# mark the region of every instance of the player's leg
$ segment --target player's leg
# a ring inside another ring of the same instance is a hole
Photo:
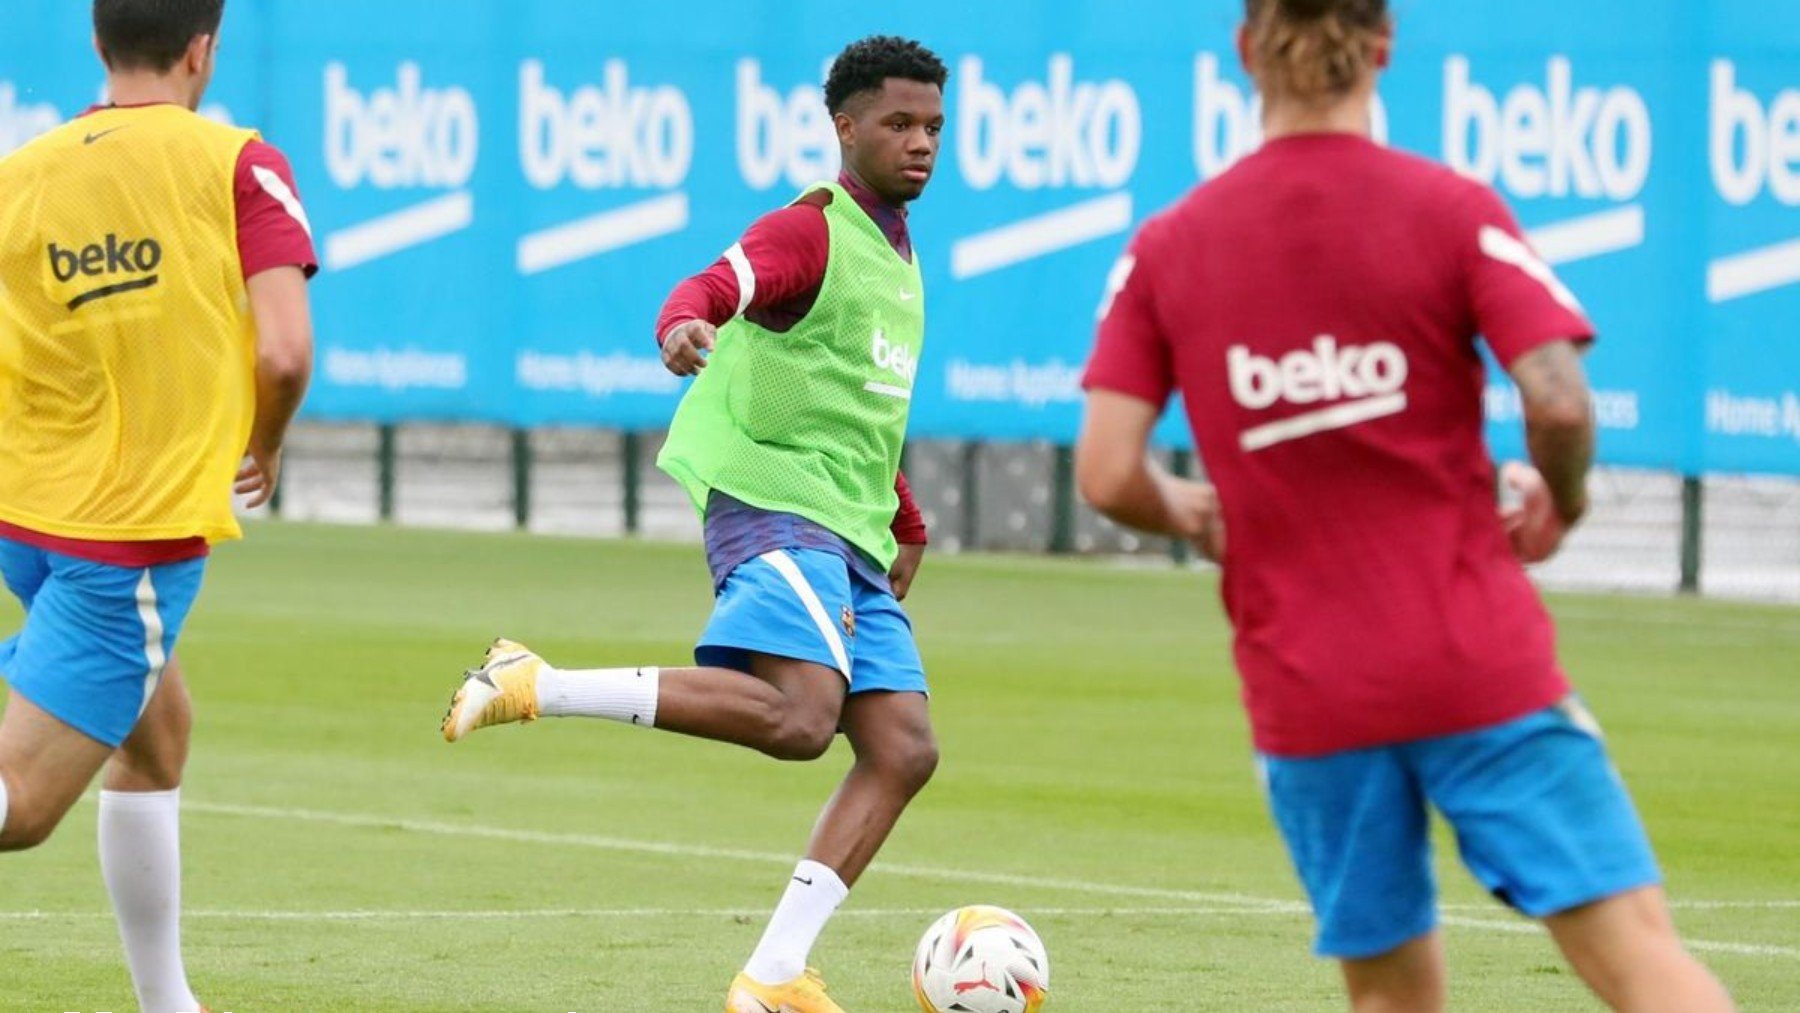
[[[15,689],[9,696],[0,724],[0,852],[30,849],[45,841],[90,783],[113,749],[62,722]]]
[[[482,727],[549,716],[597,717],[747,746],[783,760],[811,760],[824,753],[835,734],[844,698],[848,653],[834,618],[852,609],[847,568],[835,554],[813,550],[789,550],[746,562],[728,577],[696,654],[700,667],[557,670],[521,646],[504,640],[490,649],[484,666],[469,673],[453,699],[442,730],[453,742]]]
[[[817,820],[805,858],[797,866],[759,942],[731,990],[727,1009],[751,1012],[789,1007],[807,1013],[837,1010],[816,977],[807,976],[808,957],[818,937],[888,837],[903,810],[930,779],[938,763],[938,748],[930,721],[926,679],[909,620],[890,592],[855,580],[850,618],[842,625],[853,650],[851,693],[843,708],[841,726],[855,753],[854,765]]]
[[[0,573],[27,610],[20,634],[0,644],[0,668],[13,692],[0,729],[0,778],[6,797],[0,807],[0,851],[30,847],[45,839],[82,793],[108,757],[130,733],[160,677],[165,660],[198,586],[201,560],[146,570],[108,566],[45,551],[0,539]]]
[[[1411,940],[1388,952],[1371,958],[1340,961],[1352,1007],[1357,1013],[1409,1013],[1443,1010],[1447,1002],[1445,963],[1441,934],[1436,930]]]
[[[115,913],[140,1007],[148,1013],[198,1010],[199,1005],[190,988],[180,949],[181,871],[179,813],[181,780],[188,753],[192,718],[189,694],[176,662],[171,658],[156,692],[134,730],[106,767],[99,804],[98,841],[102,872]]]
[[[1662,900],[1660,874],[1639,817],[1605,750],[1597,724],[1577,699],[1571,698],[1560,705],[1506,724],[1414,746],[1428,795],[1455,828],[1463,860],[1472,873],[1498,897],[1529,916],[1544,920],[1576,969],[1602,999],[1620,1010],[1729,1010],[1731,1002],[1717,982],[1682,949]]]
[[[1638,1013],[1715,1013],[1735,1009],[1729,995],[1709,970],[1684,949],[1673,924],[1661,888],[1644,887],[1547,917],[1543,920],[1571,964],[1595,993],[1613,1009]]]
[[[1314,758],[1262,758],[1262,768],[1273,814],[1317,917],[1316,954],[1339,960],[1353,1008],[1358,1011],[1436,1011],[1445,1008],[1446,970],[1436,931],[1435,888],[1425,803],[1420,787],[1400,750],[1385,748],[1347,751]]]

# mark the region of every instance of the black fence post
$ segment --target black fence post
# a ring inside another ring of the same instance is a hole
[[[379,519],[384,522],[393,520],[395,513],[397,470],[396,426],[391,423],[383,423],[378,428],[378,475]]]
[[[966,440],[962,445],[960,479],[962,514],[961,521],[962,551],[976,551],[979,546],[980,522],[978,493],[980,460],[982,448],[978,440]]]
[[[528,529],[532,510],[531,487],[534,459],[530,430],[516,427],[512,432],[512,496],[515,526],[520,530]]]
[[[635,535],[641,531],[642,461],[641,437],[637,431],[625,431],[621,437],[622,504],[624,528],[627,534]]]
[[[1075,504],[1074,451],[1071,445],[1056,445],[1054,452],[1052,502],[1052,526],[1050,550],[1053,554],[1068,554],[1073,552],[1075,547]]]
[[[1682,520],[1680,592],[1687,594],[1699,594],[1703,551],[1703,481],[1697,476],[1684,476],[1682,487]]]

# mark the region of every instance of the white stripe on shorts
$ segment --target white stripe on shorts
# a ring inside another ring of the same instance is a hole
[[[783,576],[792,587],[813,619],[837,663],[840,674],[848,681],[850,677],[850,666],[845,648],[836,626],[826,611],[824,605],[795,562],[786,552],[778,550],[763,554],[758,558],[767,563]]]
[[[139,615],[145,630],[145,657],[147,668],[142,701],[139,710],[140,717],[154,694],[167,661],[163,646],[164,626],[159,612],[156,593],[149,569],[145,569],[138,584],[136,593]]]

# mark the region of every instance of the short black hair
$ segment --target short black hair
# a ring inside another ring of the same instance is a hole
[[[867,91],[879,90],[888,78],[898,78],[936,85],[941,91],[948,79],[948,69],[939,57],[917,41],[894,36],[876,35],[859,40],[849,45],[834,61],[825,84],[825,100],[828,111],[835,115],[851,97]]]
[[[109,67],[122,70],[168,71],[179,61],[194,38],[203,35],[216,35],[222,21],[225,0],[93,0],[94,31],[104,58]]]

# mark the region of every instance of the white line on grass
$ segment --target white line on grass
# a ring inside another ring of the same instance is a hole
[[[370,829],[395,829],[418,833],[566,846],[634,853],[703,858],[792,866],[794,855],[625,839],[573,833],[559,833],[323,811],[183,801],[183,810],[192,813],[300,821]],[[884,875],[1130,897],[1204,904],[1228,904],[1302,911],[1307,910],[1304,904],[1227,892],[1194,891],[1120,885],[980,871],[877,863],[873,869]]]
[[[1687,938],[1682,941],[1688,949],[1704,952],[1729,953],[1743,955],[1800,958],[1800,948],[1771,945],[1701,940]],[[1439,919],[1445,925],[1511,934],[1548,935],[1540,924],[1530,921],[1499,921],[1448,915]]]
[[[183,809],[192,813],[319,823],[358,828],[404,830],[408,832],[687,857],[697,857],[789,866],[793,855],[604,837],[584,834],[547,832],[349,813],[184,801]],[[1229,904],[1237,910],[1222,913],[1271,915],[1304,914],[1309,910],[1301,903],[1235,893],[1178,890],[956,869],[876,863],[871,869],[886,875],[1062,891],[1183,901],[1193,904]],[[1687,938],[1689,948],[1700,951],[1800,959],[1800,948]],[[1445,925],[1512,934],[1537,934],[1544,931],[1536,922],[1477,919],[1450,914],[1441,918]],[[1788,901],[1747,902],[1786,906]]]
[[[500,921],[545,919],[762,918],[768,914],[766,909],[600,908],[592,909],[559,909],[477,910],[384,910],[380,909],[325,911],[190,910],[182,913],[187,920],[304,921],[326,922],[439,920]],[[1231,917],[1247,915],[1295,918],[1304,913],[1276,908],[1215,907],[1061,908],[1032,907],[1032,917]],[[839,911],[834,917],[875,919],[898,918],[935,918],[945,911],[935,908],[850,908]],[[113,915],[108,912],[0,911],[0,921],[112,920]]]

